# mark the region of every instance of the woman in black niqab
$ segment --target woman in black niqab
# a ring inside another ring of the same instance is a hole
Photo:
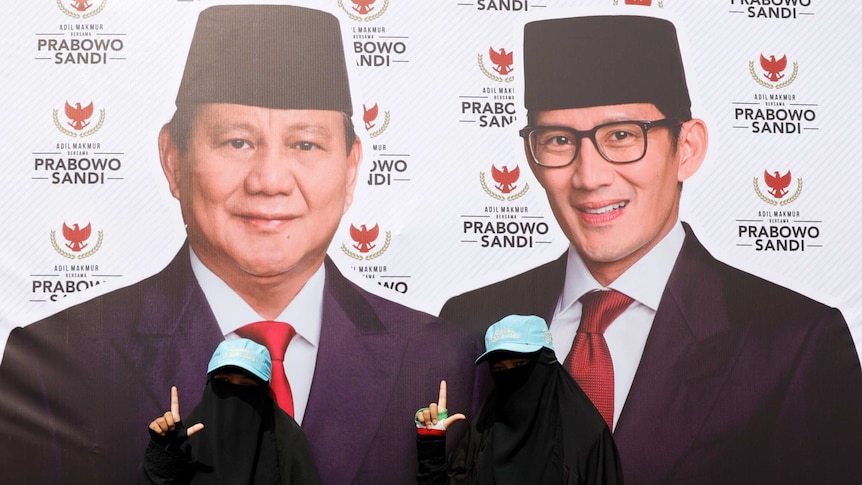
[[[275,433],[275,413],[266,387],[233,384],[224,380],[209,378],[200,404],[186,418],[189,423],[201,422],[206,426],[199,436],[187,441],[183,451],[194,458],[196,471],[189,485],[244,484],[277,485],[281,484]]]
[[[607,425],[586,395],[557,360],[549,340],[536,352],[535,347],[525,346],[529,353],[510,351],[518,346],[500,345],[499,339],[490,345],[486,336],[486,346],[489,350],[476,363],[488,361],[494,386],[461,443],[447,463],[445,457],[445,437],[420,435],[417,443],[420,461],[419,484],[538,485],[601,484],[623,484],[622,471],[618,453]],[[547,332],[545,322],[537,317],[528,317],[539,320]],[[524,331],[514,335],[524,336]]]
[[[304,435],[298,424],[278,407],[270,396],[268,383],[244,368],[236,366],[222,366],[209,372],[206,385],[201,401],[186,418],[186,423],[203,423],[203,428],[189,437],[181,421],[175,423],[174,429],[161,436],[150,429],[151,440],[142,463],[139,484],[238,485],[260,485],[319,484],[320,480]]]
[[[490,435],[489,446],[481,451],[477,463],[480,478],[494,476],[494,485],[518,484],[555,485],[569,483],[560,477],[577,477],[576,483],[621,483],[618,455],[609,430],[601,416],[580,388],[556,359],[553,350],[545,348],[528,356],[528,363],[505,370],[491,371],[495,386],[477,419],[477,430]]]

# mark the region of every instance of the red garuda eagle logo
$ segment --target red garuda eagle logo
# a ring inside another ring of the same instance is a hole
[[[70,5],[76,10],[80,12],[83,12],[87,10],[92,7],[92,6],[93,5],[85,0],[75,0],[77,1],[73,1]]]
[[[510,193],[517,187],[515,184],[519,178],[520,172],[518,165],[510,172],[508,167],[504,166],[502,170],[498,169],[495,165],[492,165],[492,176],[497,185],[494,186],[504,194]]]
[[[790,170],[785,175],[781,176],[778,171],[774,171],[774,175],[770,175],[765,169],[764,174],[764,178],[766,185],[770,188],[768,192],[777,199],[783,198],[788,192],[787,188],[790,184],[792,179]]]
[[[88,246],[84,242],[91,236],[91,224],[88,223],[84,228],[79,228],[79,226],[76,222],[71,229],[64,221],[63,228],[63,235],[66,240],[69,241],[66,245],[72,252],[79,252]]]
[[[495,65],[493,68],[499,75],[506,75],[512,72],[513,56],[513,52],[506,52],[505,48],[501,48],[499,51],[495,51],[492,46],[489,50],[489,55],[490,59]]]
[[[354,5],[353,10],[362,15],[366,15],[371,12],[375,8],[372,6],[376,0],[351,0]]]
[[[777,82],[785,76],[781,73],[787,68],[787,59],[785,54],[781,59],[776,60],[775,55],[770,55],[769,59],[766,59],[761,53],[760,58],[760,64],[764,71],[765,71],[764,76],[772,82]]]
[[[93,115],[94,107],[92,102],[85,107],[81,107],[81,103],[75,103],[74,107],[67,101],[65,105],[65,111],[66,117],[72,121],[67,124],[73,128],[73,129],[78,131],[82,130],[90,124],[87,120]]]
[[[376,125],[372,122],[377,118],[379,110],[377,102],[369,110],[363,103],[363,120],[365,124],[366,130],[370,130]]]
[[[376,247],[373,243],[377,238],[379,234],[379,225],[375,224],[374,228],[368,229],[364,223],[358,228],[351,224],[350,231],[351,238],[356,242],[353,246],[356,249],[361,253],[366,253],[375,248]]]

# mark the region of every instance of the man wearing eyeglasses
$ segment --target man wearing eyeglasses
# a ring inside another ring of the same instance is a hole
[[[508,314],[536,314],[549,320],[557,354],[612,427],[627,484],[654,483],[862,483],[862,371],[847,325],[839,311],[715,260],[678,216],[682,184],[698,170],[706,155],[708,139],[706,123],[691,116],[690,101],[674,25],[666,21],[647,17],[619,16],[554,19],[529,23],[524,30],[525,101],[529,125],[521,130],[527,158],[571,247],[561,258],[525,273],[449,300],[440,315],[461,324],[495,321]]]

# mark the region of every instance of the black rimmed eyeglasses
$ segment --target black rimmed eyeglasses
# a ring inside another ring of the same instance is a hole
[[[566,166],[572,163],[579,153],[582,139],[589,138],[603,158],[612,163],[622,164],[639,161],[645,156],[647,149],[647,132],[652,128],[677,125],[682,122],[670,119],[661,119],[653,121],[619,121],[597,125],[588,131],[581,131],[562,126],[528,126],[520,130],[519,134],[525,141],[533,162],[540,166],[553,168]]]

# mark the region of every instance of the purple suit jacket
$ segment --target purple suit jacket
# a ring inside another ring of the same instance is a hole
[[[0,472],[4,483],[50,484],[133,483],[148,440],[146,429],[149,422],[169,409],[170,385],[177,385],[182,410],[190,411],[203,392],[207,362],[223,336],[190,267],[186,245],[163,271],[137,284],[107,294],[12,332],[0,366]],[[324,484],[409,483],[415,480],[416,461],[415,432],[411,419],[415,410],[436,400],[439,380],[447,379],[451,409],[473,411],[481,402],[488,379],[478,374],[472,360],[482,351],[478,341],[436,318],[367,293],[344,278],[331,261],[327,260],[322,331],[315,372],[303,425]]]
[[[631,389],[614,433],[627,484],[761,484],[862,483],[862,371],[847,325],[839,311],[717,261],[702,246],[686,224],[686,239],[664,292]],[[507,280],[452,298],[444,307],[440,317],[458,323],[493,321],[510,313],[538,314],[550,321],[565,278],[566,254],[557,260]]]

